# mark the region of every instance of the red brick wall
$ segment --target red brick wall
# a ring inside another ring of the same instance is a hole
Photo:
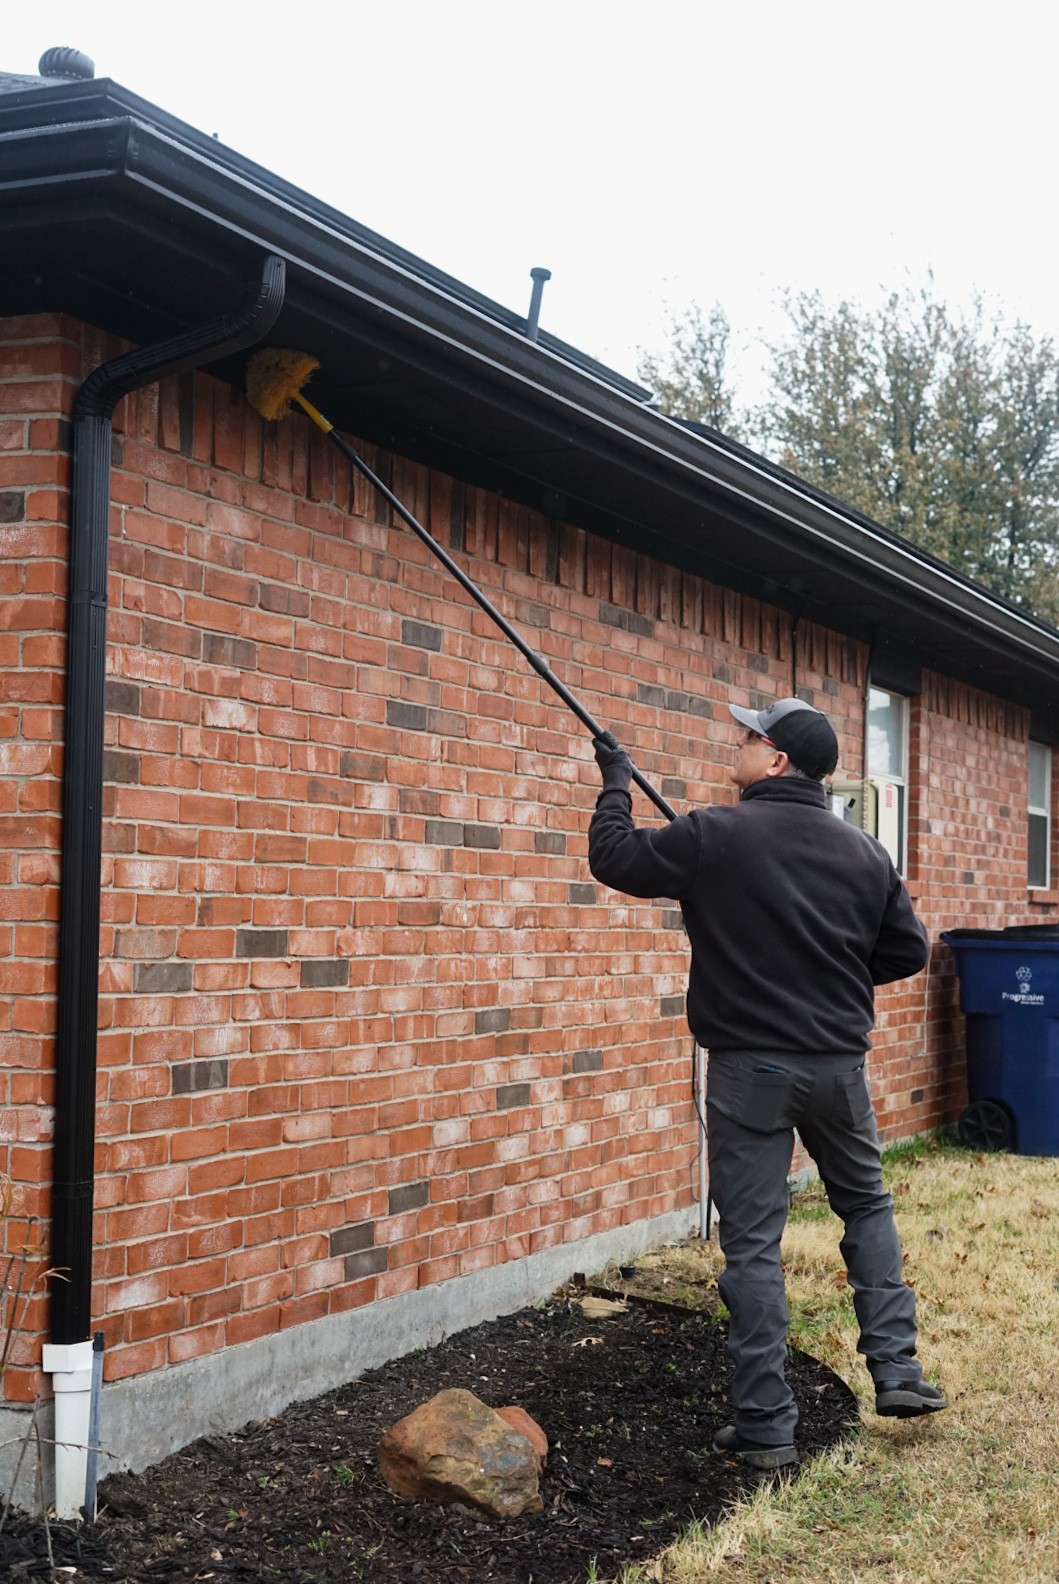
[[[107,1333],[109,1377],[135,1373],[691,1203],[696,1145],[682,1004],[686,955],[677,913],[596,889],[586,868],[586,827],[599,781],[585,734],[333,450],[299,418],[264,427],[236,392],[202,375],[173,379],[124,402],[115,422],[100,1021],[95,1315]],[[676,803],[729,799],[730,701],[766,700],[790,690],[789,617],[394,457],[368,456]],[[0,409],[0,535],[4,535],[0,771],[0,1002],[7,1111],[1,1159],[20,1187],[19,1214],[47,1211],[59,797],[68,415],[78,379],[118,347],[72,322],[48,317],[6,323]],[[917,708],[916,729],[929,757],[912,788],[914,883],[929,890],[931,924],[952,923],[969,900],[998,914],[1024,896],[1025,820],[994,861],[987,832],[1000,793],[1024,810],[1025,717],[975,696],[968,719],[939,678]],[[888,1133],[929,1127],[952,1113],[959,1036],[939,955],[925,1036],[924,978],[881,999],[877,1094]],[[836,721],[849,771],[860,770],[864,646],[805,623],[798,632],[798,682]],[[974,887],[953,871],[974,846]],[[32,1390],[30,1370],[12,1376],[13,1395]]]
[[[929,971],[879,997],[877,1053],[881,1070],[873,1086],[887,1137],[921,1131],[955,1115],[966,1101],[963,1030],[951,952],[939,939],[940,932],[957,927],[1001,927],[1008,923],[1039,922],[1056,917],[1057,894],[1027,890],[1027,834],[1029,711],[928,671],[924,673],[922,694],[911,701],[908,885],[933,941]]]

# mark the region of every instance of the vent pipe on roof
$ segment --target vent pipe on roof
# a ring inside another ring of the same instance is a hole
[[[52,47],[42,55],[38,63],[38,72],[43,77],[67,77],[77,79],[93,79],[95,74],[95,62],[81,51],[68,47]]]
[[[538,339],[540,311],[544,285],[551,277],[551,271],[542,267],[533,267],[530,272],[533,283],[531,299],[525,332],[527,339],[535,343]]]

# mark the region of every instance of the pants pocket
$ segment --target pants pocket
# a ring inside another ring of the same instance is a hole
[[[707,1104],[730,1120],[751,1131],[768,1133],[793,1126],[796,1118],[798,1080],[795,1074],[783,1070],[749,1069],[721,1063],[711,1063],[708,1071]]]
[[[862,1064],[859,1068],[847,1073],[836,1075],[833,1120],[840,1124],[859,1128],[872,1118],[873,1111],[867,1078],[866,1066]]]

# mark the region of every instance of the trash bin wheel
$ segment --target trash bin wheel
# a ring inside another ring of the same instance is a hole
[[[1004,1106],[995,1101],[986,1100],[973,1103],[964,1109],[958,1120],[957,1129],[960,1140],[967,1147],[975,1150],[992,1152],[1010,1149],[1013,1141],[1013,1128],[1011,1116]]]

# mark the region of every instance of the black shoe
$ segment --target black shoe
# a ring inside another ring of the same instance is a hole
[[[718,1430],[713,1440],[713,1450],[718,1453],[736,1458],[749,1466],[762,1470],[770,1470],[798,1463],[799,1459],[795,1446],[791,1444],[772,1446],[763,1445],[745,1440],[738,1433],[734,1424]]]
[[[936,1388],[922,1380],[914,1381],[888,1381],[876,1383],[876,1401],[875,1410],[878,1415],[902,1418],[915,1417],[946,1409],[948,1404],[942,1393]]]

